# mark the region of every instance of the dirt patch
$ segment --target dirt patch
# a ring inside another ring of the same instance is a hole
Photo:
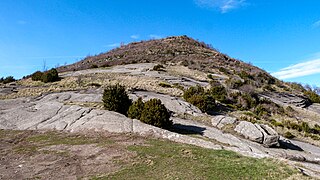
[[[127,145],[139,144],[143,144],[145,140],[144,138],[131,135],[104,133],[96,133],[92,132],[79,134],[60,132],[48,131],[50,132],[0,130],[0,179],[72,179],[87,178],[99,174],[108,174],[118,170],[136,156],[134,153],[127,150]]]

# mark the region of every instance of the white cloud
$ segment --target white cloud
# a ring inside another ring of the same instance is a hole
[[[141,37],[138,35],[131,35],[130,38],[135,39],[139,39]]]
[[[120,45],[120,43],[112,43],[114,44],[109,44],[105,46],[107,47],[119,47]]]
[[[150,34],[149,37],[152,39],[161,39],[162,37],[162,36],[154,34]]]
[[[289,66],[280,70],[280,71],[271,74],[274,76],[280,79],[287,79],[301,77],[309,75],[318,74],[320,73],[320,58],[319,58],[304,62]]]
[[[195,0],[196,4],[201,7],[218,8],[221,13],[226,13],[230,11],[231,10],[239,8],[244,6],[247,5],[246,0]]]
[[[315,22],[314,22],[313,26],[316,27],[320,27],[320,20],[319,20]]]

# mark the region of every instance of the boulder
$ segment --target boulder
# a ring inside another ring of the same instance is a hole
[[[213,126],[218,128],[219,129],[223,128],[225,125],[229,124],[233,124],[238,120],[235,118],[222,115],[217,115],[219,116],[214,116],[211,121],[211,122]]]
[[[259,128],[260,128],[260,130],[263,134],[263,146],[268,147],[275,146],[279,146],[279,137],[280,137],[276,131],[269,126],[267,125],[260,124],[256,126]]]
[[[242,135],[246,138],[252,141],[257,142],[261,144],[266,147],[277,146],[279,145],[279,137],[280,137],[277,132],[270,127],[271,126],[260,124],[254,124],[250,122],[244,121],[242,121],[236,126],[235,131]]]
[[[241,121],[236,127],[234,130],[245,137],[246,138],[252,141],[262,144],[263,142],[263,133],[262,133],[257,126],[250,122],[245,121]]]

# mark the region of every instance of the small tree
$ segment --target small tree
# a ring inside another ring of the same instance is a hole
[[[42,81],[42,79],[43,73],[41,71],[37,71],[31,75],[32,80],[35,81]]]
[[[141,117],[142,112],[144,108],[144,102],[143,102],[141,97],[139,97],[138,100],[133,103],[129,108],[128,113],[128,117],[132,119],[140,119]]]
[[[161,102],[161,100],[157,99],[151,99],[145,103],[144,106],[143,110],[141,114],[140,120],[145,123],[156,126],[162,128],[168,128],[172,125],[172,121],[170,119],[170,114],[167,109]]]
[[[184,93],[183,96],[186,101],[190,103],[199,108],[202,112],[206,112],[209,113],[214,110],[215,106],[216,108],[215,100],[212,95],[208,92],[205,91],[204,88],[198,85],[197,86],[188,88]]]
[[[132,103],[127,94],[125,90],[125,87],[118,84],[114,85],[111,85],[106,87],[103,94],[103,100],[104,106],[107,110],[111,111],[115,111],[125,115],[127,115],[127,112],[131,104]]]
[[[31,77],[33,81],[41,81],[45,83],[49,82],[53,82],[61,80],[60,79],[60,78],[58,74],[58,71],[54,68],[52,68],[52,69],[46,72],[43,72],[37,71],[31,75]]]
[[[42,80],[44,83],[51,82],[59,81],[60,79],[58,75],[58,73],[56,69],[52,68],[52,69],[44,73],[42,77]]]

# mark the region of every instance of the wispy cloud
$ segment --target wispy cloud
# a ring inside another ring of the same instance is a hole
[[[218,8],[221,13],[226,13],[234,9],[236,9],[244,6],[248,4],[246,1],[247,0],[195,0],[195,2],[198,6],[202,7],[217,8]]]
[[[319,74],[320,72],[320,59],[318,56],[318,58],[304,62],[289,66],[285,68],[281,69],[278,72],[272,73],[272,75],[280,79],[287,79],[301,77],[309,75]]]
[[[162,36],[154,34],[150,34],[149,37],[152,39],[161,39],[162,37]]]
[[[120,43],[112,43],[114,44],[109,44],[104,47],[119,47],[120,45]]]
[[[313,23],[313,27],[320,27],[320,20],[317,21]]]
[[[135,39],[139,39],[140,37],[141,36],[134,34],[136,35],[131,35],[130,38]]]

